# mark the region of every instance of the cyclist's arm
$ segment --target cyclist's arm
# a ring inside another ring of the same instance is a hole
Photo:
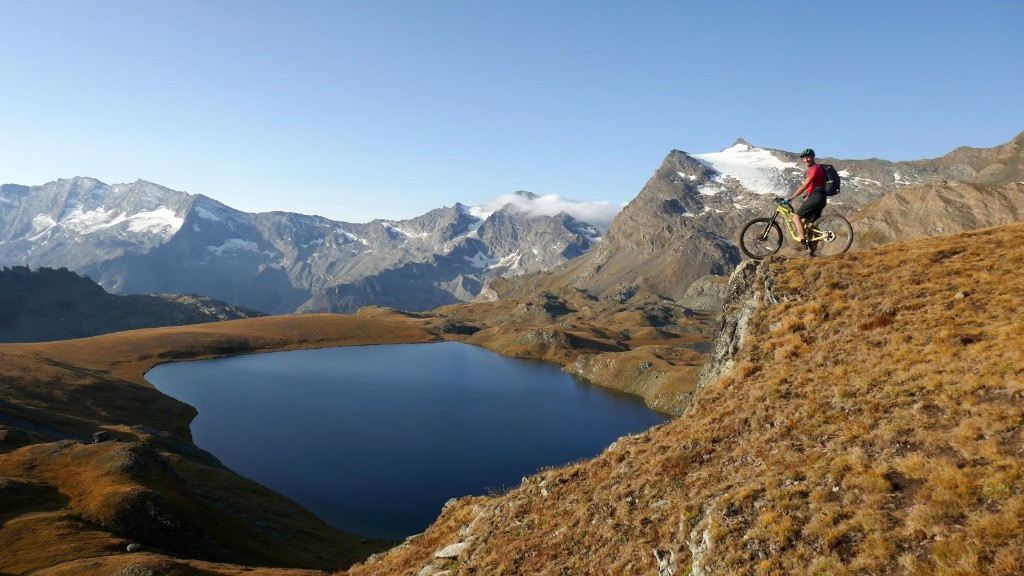
[[[799,196],[806,190],[810,190],[812,186],[813,180],[809,175],[808,178],[801,184],[790,198],[791,199],[795,199]]]

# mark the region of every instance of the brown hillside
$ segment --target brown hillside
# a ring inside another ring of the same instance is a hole
[[[961,147],[937,160],[949,164],[967,164],[974,170],[975,174],[973,181],[979,183],[997,184],[1024,181],[1024,133],[1021,133],[1006,144],[991,148],[983,149],[968,147]]]
[[[887,243],[962,232],[1024,220],[1024,182],[992,185],[947,181],[934,184],[909,186],[895,191],[867,206],[851,219],[855,231],[853,249],[871,248]]]
[[[424,534],[345,573],[350,575],[483,574],[659,574],[659,558],[666,574],[1021,574],[1024,566],[1024,288],[1019,276],[1024,260],[1024,223],[964,234],[892,245],[821,261],[772,259],[760,266],[754,296],[761,304],[750,323],[733,371],[703,390],[685,416],[636,436],[621,439],[596,459],[530,476],[519,487],[501,496],[455,500]]]

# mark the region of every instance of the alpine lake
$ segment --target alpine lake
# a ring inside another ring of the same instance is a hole
[[[619,437],[647,429],[670,418],[646,407],[637,397],[589,385],[545,362],[510,359],[470,344],[442,343],[363,346],[280,352],[158,365],[145,378],[165,394],[191,405],[199,411],[191,426],[194,442],[220,459],[227,467],[298,502],[335,527],[368,538],[399,540],[422,531],[436,518],[447,499],[466,495],[499,492],[518,485],[522,478],[541,469],[595,456]]]

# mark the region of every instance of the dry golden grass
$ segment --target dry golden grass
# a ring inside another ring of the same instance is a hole
[[[413,575],[429,564],[459,574],[657,574],[655,549],[674,553],[678,574],[686,574],[695,560],[709,574],[1021,574],[1024,561],[1024,284],[1019,277],[1024,266],[1024,223],[950,237],[920,241],[818,261],[776,259],[766,264],[782,303],[757,313],[734,371],[707,388],[684,417],[619,442],[594,460],[537,474],[509,493],[489,498],[466,498],[447,508],[434,526],[397,549],[352,568],[347,575]],[[456,541],[470,544],[457,560],[432,560],[433,552]]]

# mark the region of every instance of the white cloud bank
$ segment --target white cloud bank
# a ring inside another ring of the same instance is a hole
[[[577,219],[596,226],[602,231],[606,230],[611,222],[624,206],[605,202],[593,202],[577,201],[564,198],[556,194],[539,195],[528,193],[516,193],[502,195],[489,200],[482,205],[472,207],[470,211],[475,217],[484,218],[510,203],[530,216],[554,216],[563,212]]]

